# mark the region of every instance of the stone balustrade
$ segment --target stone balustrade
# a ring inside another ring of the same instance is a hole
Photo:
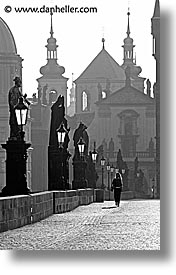
[[[23,195],[4,197],[0,197],[0,232],[1,232],[16,228],[32,223],[39,221],[53,214],[62,213],[67,212],[72,210],[80,205],[86,205],[96,201],[96,196],[94,196],[94,189],[77,189],[79,190],[57,191],[51,191],[38,193],[27,195]]]

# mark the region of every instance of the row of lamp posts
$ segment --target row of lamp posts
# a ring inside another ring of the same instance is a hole
[[[110,184],[110,173],[111,175],[111,183],[112,183],[114,172],[115,170],[115,174],[119,172],[123,173],[122,174],[122,178],[125,173],[125,169],[121,169],[121,172],[120,170],[117,166],[115,169],[113,165],[110,165],[109,160],[107,162],[106,169],[107,167],[108,179],[108,183],[109,199],[110,201],[110,196],[111,192],[110,194],[111,189]],[[104,181],[104,169],[106,161],[106,159],[104,157],[103,155],[100,161],[101,166],[102,170],[102,178],[101,189],[104,189],[105,188]]]
[[[16,171],[17,174],[18,172],[19,180],[17,181],[21,180],[21,181],[19,188],[20,188],[21,185],[21,192],[24,193],[28,193],[31,191],[27,188],[26,169],[27,150],[31,145],[32,144],[27,144],[24,140],[25,133],[23,130],[23,126],[26,125],[27,121],[28,111],[28,107],[24,104],[23,99],[24,98],[20,96],[18,104],[14,108],[18,125],[20,129],[20,139],[16,144],[16,141],[12,142],[14,144],[9,144],[7,140],[7,144],[2,144],[2,148],[6,149],[7,154],[6,177],[6,186],[5,191],[6,189],[11,190],[12,194],[14,189],[15,188],[11,188],[12,186],[12,181],[11,177],[7,176],[11,174],[10,170],[13,164],[12,163],[12,159],[15,159],[15,157],[11,155],[12,153],[11,149],[9,152],[9,146],[15,148],[18,143],[18,151],[17,153],[14,149],[14,155],[16,152],[16,155],[20,156],[18,160],[19,163],[21,160],[21,167],[23,167],[23,176],[20,180],[19,172],[20,171]],[[60,150],[63,151],[63,146],[65,138],[65,137],[68,132],[65,128],[63,123],[61,123],[60,127],[56,130],[57,134],[58,141],[59,147]],[[111,182],[112,180],[114,170],[114,166],[110,166],[109,160],[107,164],[108,178],[108,182],[109,198],[110,200],[110,172],[111,174]],[[84,155],[85,143],[82,137],[81,136],[78,142],[78,147],[80,155],[82,162]],[[102,155],[101,161],[102,173],[102,181],[101,188],[104,189],[104,168],[106,160]],[[92,160],[95,166],[97,156],[98,154],[95,147],[95,141],[94,143],[94,148],[92,152],[91,151],[92,159]],[[116,167],[115,171],[116,173],[120,170]],[[62,178],[63,176],[64,170],[62,169],[61,174],[62,172]],[[8,161],[10,158],[10,165],[8,165]],[[62,168],[63,168],[63,158],[62,161]],[[123,175],[124,171],[122,168],[122,173]],[[19,189],[18,193],[20,193]],[[62,151],[61,154],[62,156]]]

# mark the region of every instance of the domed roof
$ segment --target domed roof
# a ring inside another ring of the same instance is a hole
[[[0,53],[11,54],[17,54],[17,50],[14,38],[11,32],[11,31],[8,26],[2,18],[0,16]]]
[[[129,44],[133,44],[133,39],[132,38],[128,36],[128,38],[127,36],[124,40],[124,44],[129,45]]]
[[[49,59],[47,64],[46,65],[41,67],[40,69],[40,73],[44,76],[47,76],[51,78],[63,78],[62,74],[64,74],[65,70],[65,68],[64,67],[59,65],[55,59]]]

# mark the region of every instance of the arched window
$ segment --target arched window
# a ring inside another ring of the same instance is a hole
[[[51,90],[49,93],[49,104],[51,104],[55,102],[57,98],[57,91],[55,90]]]
[[[81,103],[82,107],[82,111],[84,112],[89,111],[89,97],[87,92],[85,91],[83,91],[82,94]]]

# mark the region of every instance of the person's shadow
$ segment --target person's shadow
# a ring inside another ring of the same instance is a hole
[[[102,207],[102,209],[107,209],[118,208],[115,206],[109,206],[105,207]]]

